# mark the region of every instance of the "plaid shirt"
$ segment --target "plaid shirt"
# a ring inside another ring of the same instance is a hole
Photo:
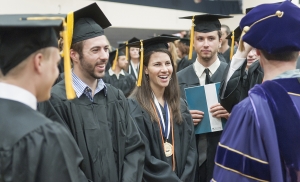
[[[76,76],[74,72],[72,72],[72,77],[73,87],[75,91],[76,95],[78,98],[83,94],[85,94],[93,103],[93,100],[92,89],[81,80],[80,79],[80,78]],[[102,79],[99,79],[98,82],[97,86],[95,90],[95,94],[94,95],[101,91],[101,90],[105,89],[105,96],[106,94],[106,86]]]

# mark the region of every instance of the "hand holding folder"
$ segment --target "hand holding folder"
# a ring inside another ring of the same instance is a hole
[[[219,103],[219,93],[220,83],[214,83],[212,84],[208,84],[203,86],[199,86],[188,88],[185,89],[185,92],[189,109],[192,110],[196,110],[203,111],[204,115],[202,120],[199,124],[195,126],[195,134],[199,134],[218,131],[222,131],[226,121],[227,120],[223,119],[214,117],[210,111],[211,106],[215,105],[215,104]]]

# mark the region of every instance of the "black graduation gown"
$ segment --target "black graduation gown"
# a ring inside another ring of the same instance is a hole
[[[178,62],[177,67],[177,72],[181,71],[182,70],[190,65],[194,63],[197,57],[197,53],[194,51],[192,54],[192,59],[189,60],[188,57],[188,55],[185,56]]]
[[[65,94],[64,80],[54,86],[52,90],[51,98],[48,102],[39,103],[38,109],[48,117],[65,125],[71,132],[77,143],[84,158],[81,168],[87,177],[95,182],[140,181],[142,177],[142,171],[144,160],[144,146],[136,125],[130,117],[129,112],[128,103],[125,97],[121,91],[106,83],[107,88],[105,93],[105,89],[94,95],[94,100],[92,103],[84,93],[79,99],[67,100]]]
[[[248,76],[245,72],[246,64],[247,64],[247,60],[245,60],[245,61],[241,67],[237,70],[234,73],[231,77],[228,82],[225,91],[224,89],[225,81],[226,81],[224,76],[224,80],[222,82],[220,89],[220,93],[221,95],[223,90],[225,94],[220,96],[221,104],[228,112],[231,112],[234,106],[245,98],[248,97],[248,91],[252,88],[253,88],[255,84],[261,84],[264,76],[264,74],[263,70],[260,65],[259,61],[254,62],[249,68],[248,71]],[[300,57],[298,57],[296,68],[296,69],[300,69]],[[224,74],[225,75],[229,74],[228,73],[229,66]]]
[[[222,54],[227,64],[229,64],[231,60],[230,59],[230,47],[223,53],[219,53]]]
[[[249,68],[248,71],[248,75],[245,71],[246,66],[247,64],[247,60],[245,60],[245,61],[241,67],[235,71],[227,83],[226,89],[224,91],[224,89],[226,78],[227,73],[228,75],[229,65],[224,74],[224,78],[222,81],[220,88],[220,102],[223,107],[229,112],[231,112],[234,106],[242,100],[248,96],[248,92],[255,84],[259,84],[262,83],[263,75],[263,71],[259,63],[259,61],[254,62]],[[224,92],[223,96],[222,92]]]
[[[172,165],[169,164],[169,161],[165,155],[164,150],[162,145],[162,141],[160,133],[159,123],[151,120],[150,116],[139,104],[136,100],[129,99],[129,105],[132,118],[135,120],[139,128],[142,137],[145,143],[146,149],[145,164],[144,168],[143,181],[148,182],[179,182],[183,181],[190,182],[194,180],[197,161],[197,152],[194,132],[194,128],[191,116],[187,108],[186,103],[181,99],[181,111],[183,120],[181,124],[174,122],[175,158],[176,163],[176,167],[175,171],[172,171]],[[170,132],[170,137],[173,137]]]
[[[129,74],[124,71],[125,75],[120,74],[119,76],[119,80],[115,74],[111,76],[110,76],[108,72],[106,72],[105,77],[103,79],[104,82],[112,85],[118,89],[120,89],[124,94],[127,98],[131,93],[134,88],[135,88],[136,82],[135,78],[130,74]]]
[[[198,150],[199,160],[204,162],[205,160],[206,159],[206,165],[207,172],[206,181],[208,181],[212,178],[214,165],[214,159],[216,151],[217,146],[222,132],[220,131],[218,132],[212,132],[210,133],[197,135],[197,146]],[[193,65],[189,66],[183,70],[177,73],[178,80],[181,92],[181,98],[186,99],[184,88],[186,88],[200,85],[198,76],[196,74],[194,70]],[[227,66],[227,63],[220,61],[221,64],[214,74],[211,77],[211,83],[214,83],[221,82],[223,77],[224,72]],[[201,146],[205,146],[205,139],[207,143],[207,150],[201,149]],[[205,159],[205,152],[206,153],[206,157]],[[202,164],[201,162],[199,166]]]
[[[70,181],[75,182],[88,181],[82,171],[80,170],[79,165],[82,161],[82,156],[73,138],[67,130],[58,123],[54,123],[38,112],[26,105],[15,101],[4,99],[0,99],[0,181],[5,182],[21,182],[19,181],[28,182],[65,182]]]

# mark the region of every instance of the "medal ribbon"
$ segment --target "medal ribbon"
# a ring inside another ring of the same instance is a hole
[[[160,105],[157,99],[153,93],[153,95],[154,101],[156,109],[158,112],[159,120],[160,118],[160,123],[162,127],[162,132],[165,139],[168,139],[169,138],[170,130],[170,116],[169,118],[170,114],[169,109],[167,102],[164,103],[164,109],[166,114],[166,118],[167,122],[164,121],[164,119]]]

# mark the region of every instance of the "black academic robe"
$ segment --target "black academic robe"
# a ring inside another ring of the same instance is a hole
[[[182,70],[190,65],[194,63],[197,57],[197,53],[194,51],[192,54],[192,59],[189,60],[188,57],[188,55],[185,56],[178,62],[177,67],[177,72],[181,71]]]
[[[230,47],[223,53],[222,54],[227,64],[229,64],[231,60],[230,59]]]
[[[191,116],[187,108],[186,102],[185,104],[183,100],[181,100],[181,111],[183,120],[181,124],[178,124],[175,120],[174,123],[175,158],[176,164],[176,168],[174,172],[172,169],[172,163],[170,164],[171,159],[166,157],[164,151],[162,144],[162,139],[161,139],[159,123],[151,120],[150,116],[140,105],[137,101],[133,99],[129,99],[129,105],[132,118],[135,120],[139,128],[146,147],[145,165],[144,168],[143,181],[148,182],[179,182],[183,181],[190,182],[194,180],[197,161],[197,152],[194,132],[194,128]],[[170,144],[171,140],[172,133],[170,133],[168,141]]]
[[[210,181],[211,177],[212,179],[214,164],[214,159],[216,151],[217,146],[222,132],[220,130],[219,132],[215,132],[204,134],[196,135],[197,141],[197,146],[199,158],[199,166],[203,164],[206,160],[206,167],[207,173],[206,171],[205,181]],[[196,74],[194,70],[193,65],[189,66],[183,70],[177,73],[178,80],[181,92],[181,98],[186,99],[184,88],[192,87],[200,85],[198,76]],[[213,83],[221,82],[223,77],[224,72],[227,66],[227,63],[221,61],[220,64],[221,63],[219,67],[216,71],[211,77],[210,81]],[[203,146],[205,146],[208,148],[204,149],[203,150]],[[203,179],[201,176],[201,180]]]
[[[51,182],[68,181],[77,182],[88,181],[83,173],[80,169],[79,166],[83,159],[81,154],[73,138],[67,130],[60,124],[51,121],[41,114],[28,106],[19,102],[5,99],[0,99],[0,182]]]
[[[144,160],[144,145],[139,133],[136,125],[129,115],[128,103],[125,97],[121,91],[106,83],[107,88],[94,95],[92,103],[84,93],[79,99],[67,100],[65,93],[64,80],[54,86],[52,90],[51,99],[47,102],[39,104],[38,109],[48,117],[65,125],[71,132],[77,143],[84,158],[81,168],[87,177],[95,182],[124,182],[141,181],[142,177],[142,172]]]
[[[261,84],[264,76],[264,73],[259,61],[254,62],[249,68],[248,71],[248,76],[245,71],[247,62],[247,60],[245,60],[243,64],[240,68],[236,70],[228,81],[226,88],[224,89],[226,78],[225,74],[226,75],[228,74],[229,66],[228,64],[228,67],[224,74],[224,79],[221,84],[220,91],[221,104],[228,112],[232,112],[231,111],[235,105],[247,97],[248,97],[248,91],[252,88],[253,88],[255,84]],[[300,69],[300,57],[298,57],[296,68],[296,69]],[[222,96],[222,91],[224,91],[224,93]]]
[[[111,76],[107,71],[103,80],[104,82],[112,85],[118,89],[120,89],[124,94],[127,98],[129,96],[135,87],[136,83],[136,81],[134,77],[130,74],[129,74],[124,71],[125,75],[120,74],[119,76],[119,80],[115,74]]]
[[[238,103],[242,100],[248,97],[248,91],[256,84],[261,84],[263,79],[264,74],[259,62],[259,61],[254,62],[249,68],[247,74],[245,70],[247,63],[246,59],[245,61],[241,67],[237,70],[236,70],[227,83],[226,89],[224,90],[226,75],[228,74],[229,66],[228,67],[228,68],[224,74],[224,80],[223,80],[220,88],[221,92],[220,91],[221,105],[229,112],[231,112],[232,108]],[[224,91],[224,93],[222,96],[222,91]]]

